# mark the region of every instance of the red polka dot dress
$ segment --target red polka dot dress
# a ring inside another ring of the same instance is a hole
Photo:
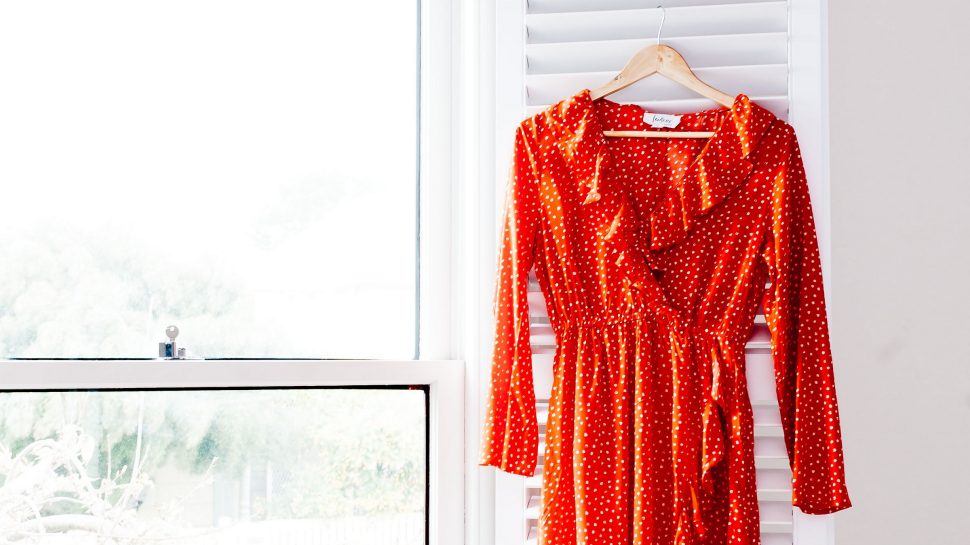
[[[844,478],[841,436],[817,240],[807,183],[793,127],[740,93],[731,107],[682,114],[675,129],[652,129],[639,106],[593,99],[586,89],[523,121],[517,128],[504,209],[493,305],[495,340],[480,463],[523,476],[535,475],[539,442],[529,329],[528,274],[534,269],[557,341],[545,445],[538,536],[540,545],[752,545],[760,542],[753,444],[753,416],[745,379],[745,347],[760,306],[769,327],[781,421],[793,477],[792,503],[808,514],[832,513],[851,506]],[[611,130],[714,131],[710,139],[606,137],[602,131]]]

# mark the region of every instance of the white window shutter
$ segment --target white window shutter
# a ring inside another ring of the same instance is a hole
[[[530,115],[586,87],[595,88],[612,78],[639,48],[655,42],[662,12],[649,3],[624,0],[530,0],[525,16],[525,80],[526,114]],[[788,82],[788,3],[784,1],[731,3],[700,0],[688,1],[664,2],[666,14],[661,40],[681,52],[700,79],[731,95],[741,92],[787,121],[789,87]],[[611,100],[642,105],[656,111],[687,111],[715,107],[713,103],[685,88],[662,77],[650,77],[612,95]]]
[[[639,48],[655,42],[661,15],[654,3],[631,0],[528,0],[523,17],[504,19],[522,21],[524,36],[522,91],[521,119],[585,88],[595,88],[612,78]],[[700,78],[730,95],[743,93],[787,122],[789,106],[789,6],[787,1],[668,0],[661,41],[679,50]],[[754,413],[757,480],[763,545],[792,545],[793,509],[791,502],[791,477],[775,394],[769,331],[760,312],[747,348],[747,372]],[[545,303],[533,273],[530,278],[530,311],[537,412],[540,432],[539,465],[535,476],[523,480],[524,503],[522,544],[537,544],[545,429],[551,386],[555,340],[545,309]],[[714,103],[660,76],[646,79],[610,96],[615,102],[634,103],[658,112],[685,112],[717,107]]]

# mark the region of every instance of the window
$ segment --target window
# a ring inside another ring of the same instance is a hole
[[[179,341],[195,357],[412,358],[416,351],[418,3],[414,2],[329,3],[306,0],[237,3],[219,0],[157,4],[93,0],[11,4],[0,7],[0,168],[6,212],[0,218],[0,286],[0,358],[154,357],[165,326],[175,323],[182,329]]]
[[[115,492],[101,498],[124,512],[127,543],[156,543],[160,526],[184,543],[265,543],[268,531],[282,544],[460,543],[463,529],[463,452],[453,444],[463,433],[463,363],[452,359],[448,281],[452,120],[452,6],[444,0],[360,4],[293,0],[238,3],[216,0],[154,4],[93,0],[78,3],[55,0],[38,4],[0,6],[0,170],[7,213],[0,220],[0,408],[24,418],[0,418],[0,442],[11,457],[31,458],[49,446],[81,460],[80,465],[39,473],[35,485],[85,477]],[[82,537],[60,531],[94,522],[82,539],[99,542],[118,527],[108,504],[72,492],[28,513],[2,511],[8,505],[35,503],[37,488],[4,487],[0,529],[15,524],[23,543],[81,543]],[[154,359],[169,324],[179,326],[178,346],[188,348],[187,360]],[[155,483],[150,492],[135,497],[138,475]],[[178,511],[160,519],[162,503]],[[391,525],[396,541],[385,539]]]
[[[290,545],[343,542],[352,535],[357,543],[416,545],[425,544],[426,496],[427,391],[425,387],[342,388],[16,392],[0,394],[0,450],[8,462],[3,466],[1,538],[22,543],[165,542],[175,544],[222,543],[276,543]]]
[[[0,378],[0,483],[0,536],[30,545],[102,543],[123,537],[130,545],[164,542],[189,545],[232,543],[255,545],[269,542],[293,545],[328,543],[410,545],[460,542],[462,530],[462,451],[450,443],[462,434],[462,367],[454,361],[386,361],[380,360],[58,361],[5,361]]]

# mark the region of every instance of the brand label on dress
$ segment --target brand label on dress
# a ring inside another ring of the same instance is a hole
[[[658,128],[674,128],[680,123],[681,116],[677,115],[653,113],[648,112],[644,114],[644,122],[648,123],[651,127]]]

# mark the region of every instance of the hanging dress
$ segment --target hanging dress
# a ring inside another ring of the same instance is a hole
[[[752,410],[745,379],[745,348],[760,306],[770,332],[781,424],[792,473],[792,503],[808,514],[830,513],[851,507],[844,478],[841,437],[818,248],[807,182],[793,127],[740,93],[731,107],[681,114],[675,130],[649,127],[641,106],[592,99],[586,88],[521,122],[516,130],[500,235],[493,305],[495,333],[480,463],[526,477],[536,473],[539,442],[530,339],[528,276],[534,269],[556,339],[542,474],[538,545],[752,545],[760,543]],[[714,131],[711,139],[605,138],[602,130]]]

